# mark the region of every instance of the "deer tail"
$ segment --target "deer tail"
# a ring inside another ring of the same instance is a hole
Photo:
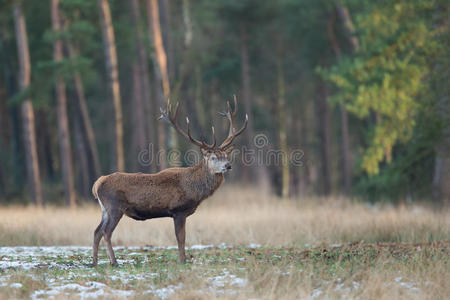
[[[92,189],[92,193],[95,198],[95,199],[99,199],[98,194],[98,189],[103,182],[105,178],[105,176],[102,176],[98,178],[93,185]]]

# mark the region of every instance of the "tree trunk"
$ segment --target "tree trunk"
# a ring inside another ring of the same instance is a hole
[[[191,17],[189,6],[189,0],[182,0],[182,8],[184,31],[184,48],[180,56],[180,61],[178,65],[178,73],[177,80],[173,86],[171,92],[171,97],[175,99],[179,98],[181,88],[186,85],[185,84],[186,79],[189,79],[189,75],[193,73],[193,69],[197,70],[198,64],[194,67],[190,58],[191,56],[191,48],[193,36],[193,33]],[[171,65],[170,63],[171,59],[169,56],[169,69]],[[172,77],[170,75],[171,79],[173,81]]]
[[[134,82],[134,97],[140,96],[140,99],[136,98],[135,100],[134,115],[145,113],[149,116],[147,124],[146,119],[143,114],[141,118],[136,118],[136,125],[138,129],[135,138],[135,142],[138,147],[142,149],[147,146],[145,141],[149,140],[153,144],[155,144],[155,134],[154,129],[156,125],[156,114],[151,114],[150,111],[158,111],[156,106],[152,100],[150,90],[150,84],[148,64],[148,54],[144,42],[144,36],[142,27],[140,21],[140,5],[138,0],[131,0],[131,16],[135,33],[135,40],[137,55],[136,61],[133,70],[135,80],[140,82]],[[158,170],[153,162],[150,167],[150,172],[155,172]],[[145,171],[144,166],[135,166],[141,171]]]
[[[248,43],[247,30],[245,24],[241,24],[241,28],[240,32],[241,38],[241,66],[242,88],[242,95],[244,103],[245,110],[249,116],[248,126],[247,127],[246,134],[247,142],[248,146],[252,147],[253,145],[254,130],[253,123],[251,104],[251,95],[250,72],[248,52]]]
[[[282,156],[281,166],[282,170],[282,185],[281,194],[283,198],[289,197],[290,175],[290,169],[288,157],[287,131],[286,124],[287,112],[286,114],[285,93],[285,89],[284,76],[282,66],[279,60],[277,64],[278,74],[278,113],[279,133],[280,147],[283,155]]]
[[[166,0],[158,0],[159,8],[160,19],[161,31],[163,41],[163,45],[167,55],[167,64],[169,80],[171,82],[175,79],[175,75],[174,52],[173,41],[170,28],[171,23],[170,6],[170,1]]]
[[[74,183],[71,147],[70,142],[70,135],[68,123],[67,107],[67,103],[65,85],[64,81],[61,75],[57,75],[55,90],[56,88],[57,106],[58,132],[61,166],[63,179],[66,204],[72,207],[76,207],[76,201]],[[61,29],[61,22],[59,14],[59,0],[52,0],[51,4],[52,24],[53,31],[56,33],[60,33]],[[54,43],[54,62],[59,63],[63,60],[62,41],[58,39]]]
[[[352,166],[350,150],[350,143],[348,123],[348,113],[344,106],[340,104],[339,110],[340,108],[341,120],[341,134],[342,142],[341,140],[342,154],[342,163],[343,169],[342,171],[344,183],[344,190],[346,194],[350,193],[351,188],[352,184],[352,174],[351,176]]]
[[[192,42],[193,36],[192,23],[190,14],[189,1],[190,0],[183,0],[182,2],[182,6],[183,20],[185,32],[184,35],[184,44],[186,48],[189,48]]]
[[[133,116],[132,120],[133,128],[132,134],[133,156],[132,163],[133,161],[133,170],[136,171],[145,172],[147,168],[144,164],[140,163],[138,159],[140,151],[144,150],[146,146],[146,135],[145,130],[144,111],[142,89],[138,64],[138,62],[134,62],[133,67],[133,95],[132,108]]]
[[[98,0],[100,14],[101,24],[103,31],[103,36],[104,48],[106,60],[106,64],[114,107],[115,119],[115,152],[116,156],[115,167],[116,171],[124,171],[125,167],[123,141],[123,117],[121,104],[120,87],[118,75],[118,63],[115,43],[115,39],[109,4],[107,0]]]
[[[166,123],[156,121],[156,125],[157,141],[157,148],[155,148],[156,152],[156,166],[158,170],[162,170],[167,168],[166,152],[166,148],[167,130]],[[153,62],[153,66],[154,78],[156,79],[154,83],[154,97],[157,101],[154,101],[154,106],[157,110],[157,108],[164,108],[166,104],[164,100],[164,95],[162,90],[161,79],[157,64]]]
[[[246,143],[250,151],[255,151],[255,148],[253,144],[253,138],[255,135],[253,125],[253,120],[251,111],[250,94],[250,73],[249,69],[248,48],[248,44],[246,28],[245,24],[241,24],[240,32],[241,42],[241,69],[242,91],[242,96],[245,110],[249,116],[249,119],[247,129],[245,133],[246,135]],[[247,166],[243,171],[243,176],[245,181],[249,181],[250,175],[248,174],[253,172],[254,166]]]
[[[2,49],[2,55],[0,64],[2,65],[2,76],[0,80],[2,80],[2,93],[5,97],[3,103],[9,117],[1,119],[7,121],[7,125],[1,122],[2,130],[7,130],[9,133],[6,144],[2,145],[3,149],[7,151],[10,155],[3,163],[3,169],[7,174],[4,173],[4,178],[5,182],[4,191],[6,192],[17,185],[17,183],[23,184],[24,173],[27,181],[29,179],[26,174],[27,161],[26,150],[22,151],[21,146],[25,147],[25,133],[20,130],[25,127],[18,124],[24,123],[20,114],[20,110],[14,106],[7,109],[7,103],[6,99],[12,97],[15,93],[16,75],[11,71],[13,70],[10,52],[11,45],[5,37],[9,34],[5,25],[0,28],[0,46]],[[23,164],[24,160],[20,153],[25,153],[25,165]],[[30,187],[30,195],[31,201],[34,201],[31,191],[31,185]],[[19,56],[19,67],[20,65],[20,53]],[[19,75],[19,86],[21,78]],[[34,182],[28,181],[30,185]],[[20,42],[19,41],[16,37],[16,42]],[[16,50],[20,50],[18,46]]]
[[[446,146],[442,145],[445,143],[443,143],[437,147],[436,152],[435,164],[434,168],[433,181],[433,199],[442,203],[448,206],[450,203],[450,155],[449,153],[450,141],[446,141]]]
[[[436,153],[434,170],[432,186],[433,186],[433,199],[447,206],[450,206],[450,124],[448,121],[450,118],[450,102],[448,92],[448,88],[442,88],[439,94],[439,99],[437,105],[437,110],[436,114],[444,126],[442,129],[441,139],[437,144],[435,149]],[[443,65],[436,65],[434,69],[435,71],[441,73],[446,71],[443,70],[449,70]]]
[[[9,112],[6,106],[7,100],[6,89],[3,84],[4,84],[3,77],[0,77],[0,197],[5,192],[7,184],[5,172],[7,168],[6,164],[7,164],[5,157],[8,154],[9,150],[11,132]],[[0,44],[2,42],[0,38]]]
[[[328,102],[328,92],[327,88],[326,83],[321,80],[318,87],[318,92],[317,107],[318,119],[319,123],[318,126],[319,130],[320,146],[321,168],[321,175],[320,175],[322,183],[321,192],[324,195],[329,195],[331,192],[331,124],[331,113],[330,108]]]
[[[341,117],[340,121],[341,123],[341,140],[342,166],[342,175],[344,186],[344,191],[347,195],[350,191],[352,183],[351,176],[352,165],[350,149],[349,127],[348,124],[348,113],[344,106],[341,104],[339,108]],[[336,15],[333,13],[327,23],[327,30],[329,39],[338,61],[341,59],[342,53],[341,49],[337,40],[335,33],[335,27]],[[349,17],[348,10],[346,16]],[[353,38],[349,38],[349,40],[353,41]],[[340,10],[343,10],[342,6]],[[357,44],[357,39],[355,43]]]
[[[76,171],[78,179],[78,188],[79,194],[86,198],[90,197],[91,191],[90,172],[88,164],[88,160],[87,153],[89,152],[86,146],[85,140],[82,128],[82,123],[81,116],[77,115],[76,119],[75,117],[74,127],[76,146],[77,152],[76,150],[75,157],[77,162],[77,166]]]
[[[158,69],[161,77],[163,90],[166,101],[170,94],[170,85],[168,71],[167,62],[167,58],[163,42],[160,23],[159,13],[158,0],[148,0],[148,4],[149,15],[151,19],[152,38],[154,45],[156,57],[156,61],[158,65]]]
[[[207,128],[206,123],[206,114],[204,106],[201,100],[203,96],[203,87],[202,72],[200,66],[196,66],[195,69],[195,93],[194,104],[199,125],[202,128]]]
[[[315,115],[310,113],[310,108],[313,104],[309,102],[310,103],[304,103],[300,116],[294,120],[296,131],[300,134],[297,136],[298,140],[298,144],[303,153],[307,151],[307,149],[310,139],[311,134],[313,134],[309,127],[308,116]],[[295,166],[295,168],[299,173],[299,179],[297,185],[298,194],[303,196],[311,194],[311,176],[309,162],[305,157],[302,157],[300,162],[303,163],[299,166]]]
[[[101,169],[100,164],[95,135],[89,115],[84,91],[83,83],[79,72],[74,72],[73,77],[76,95],[77,95],[77,100],[76,105],[80,119],[80,125],[81,133],[87,148],[89,155],[91,163],[93,176],[91,176],[94,180],[99,177],[101,173]],[[70,59],[75,59],[77,56],[76,52],[72,45],[68,41],[67,46],[68,51]]]
[[[41,181],[38,159],[36,139],[35,124],[33,107],[30,99],[26,99],[22,104],[21,111],[23,126],[23,132],[26,156],[27,174],[32,202],[40,207],[43,203]],[[19,83],[21,91],[25,90],[29,87],[30,81],[31,68],[25,20],[20,3],[14,4],[14,16],[19,63],[20,69],[19,78]]]
[[[351,178],[352,160],[350,149],[350,143],[348,125],[348,115],[347,110],[343,107],[341,107],[342,137],[343,141],[342,141],[344,165],[344,169],[343,171],[345,175],[344,178],[344,184],[347,193],[349,192],[352,184]],[[355,34],[355,29],[349,12],[347,8],[339,1],[338,1],[336,5],[337,14],[343,23],[346,33],[346,37],[351,47],[353,54],[359,50],[359,41]],[[340,54],[336,53],[339,59]]]
[[[157,142],[158,146],[155,158],[156,158],[156,165],[159,170],[165,169],[167,167],[166,154],[166,128],[164,122],[156,122],[157,130]],[[154,85],[154,95],[156,99],[154,102],[156,109],[159,105],[162,109],[165,105],[164,93],[162,87],[162,79],[157,60],[155,51],[152,55],[153,61],[153,71],[155,80]],[[151,3],[152,0],[146,0],[147,15],[147,19],[149,38],[150,41],[154,39],[153,30],[152,4]]]
[[[164,96],[164,101],[169,101],[170,93],[170,84],[168,71],[167,58],[166,52],[164,48],[163,39],[161,31],[161,25],[160,21],[158,0],[147,0],[147,6],[149,18],[155,51],[155,56],[158,67],[158,72],[161,78]],[[170,138],[170,146],[174,149],[178,149],[178,141],[175,130],[171,127],[169,128]],[[180,161],[177,159],[172,159],[168,162],[170,166],[176,166],[180,164]],[[163,132],[162,128],[159,132]],[[161,162],[165,160],[162,158]],[[160,139],[161,143],[163,141]]]
[[[359,43],[358,39],[355,35],[355,29],[349,12],[347,8],[339,1],[338,1],[336,5],[336,10],[339,17],[343,23],[345,31],[346,31],[346,37],[351,46],[352,51],[355,52],[359,50]]]
[[[48,112],[42,110],[36,112],[36,132],[39,132],[39,138],[37,141],[37,149],[40,154],[39,158],[40,172],[43,178],[52,179],[54,178],[54,166],[52,148],[52,127],[48,123]]]
[[[251,91],[250,68],[248,49],[248,40],[247,29],[245,23],[241,23],[240,30],[241,47],[240,51],[241,53],[241,68],[242,90],[242,96],[245,110],[249,117],[248,124],[246,131],[246,137],[248,149],[254,153],[257,160],[261,160],[257,156],[256,148],[253,139],[255,136],[251,103]],[[257,184],[261,187],[267,187],[270,191],[269,180],[269,176],[266,167],[255,163],[255,165],[244,168],[244,175],[247,181],[252,177],[256,178]],[[249,169],[250,176],[246,173],[246,169]]]

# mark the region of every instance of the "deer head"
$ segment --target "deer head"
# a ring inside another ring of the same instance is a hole
[[[246,114],[245,120],[243,126],[237,131],[235,130],[234,123],[234,119],[237,113],[237,101],[235,96],[234,99],[234,111],[231,107],[230,103],[227,102],[227,112],[219,112],[219,114],[226,118],[229,122],[229,128],[227,137],[220,146],[216,146],[216,140],[214,127],[212,127],[212,132],[213,140],[212,144],[208,144],[204,141],[197,140],[191,136],[189,118],[186,116],[187,132],[179,126],[176,120],[178,112],[179,103],[176,104],[174,112],[172,112],[172,107],[169,101],[167,102],[167,106],[165,110],[161,108],[161,115],[158,119],[162,119],[169,123],[177,132],[190,142],[199,147],[206,165],[211,173],[224,173],[232,168],[228,157],[233,149],[233,145],[232,144],[235,138],[241,134],[246,129],[248,121],[248,115]]]

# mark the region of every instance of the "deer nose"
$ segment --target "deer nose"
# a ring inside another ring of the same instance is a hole
[[[231,170],[232,168],[231,164],[229,163],[228,162],[225,166],[225,167],[227,170]]]

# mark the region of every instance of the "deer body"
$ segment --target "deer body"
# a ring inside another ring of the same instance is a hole
[[[185,263],[185,227],[186,219],[189,215],[193,214],[202,201],[213,194],[223,182],[223,173],[232,168],[227,156],[232,152],[232,141],[245,130],[248,122],[248,115],[242,128],[238,131],[234,130],[233,122],[236,112],[237,103],[235,99],[233,112],[228,102],[228,112],[220,114],[228,119],[230,126],[228,136],[220,146],[216,147],[216,140],[213,126],[212,130],[214,140],[211,145],[193,138],[190,133],[189,126],[189,120],[187,119],[187,132],[180,128],[176,121],[178,109],[178,103],[172,116],[170,102],[168,102],[166,111],[161,110],[161,118],[168,122],[183,136],[194,144],[200,147],[203,157],[199,164],[192,167],[182,168],[170,168],[155,174],[131,173],[124,173],[118,172],[100,177],[94,184],[92,190],[94,196],[98,201],[102,209],[102,220],[94,232],[93,253],[93,265],[97,265],[99,243],[103,237],[107,244],[107,252],[112,265],[116,267],[117,263],[111,243],[111,237],[113,232],[123,215],[127,216],[136,220],[144,220],[163,217],[172,217],[174,221],[175,233],[178,245],[179,257],[180,262]]]
[[[198,165],[186,168],[170,168],[162,171],[156,174],[126,173],[117,172],[109,175],[100,177],[95,183],[93,187],[93,194],[100,201],[107,212],[115,209],[135,220],[144,220],[163,217],[173,217],[181,214],[187,216],[191,215],[202,201],[214,193],[223,181],[223,173],[211,173],[207,168],[203,159]]]

